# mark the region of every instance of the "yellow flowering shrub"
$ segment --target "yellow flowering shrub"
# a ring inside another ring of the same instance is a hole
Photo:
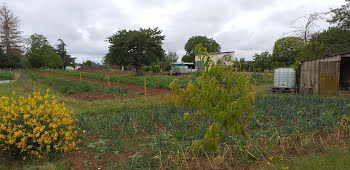
[[[64,104],[56,101],[55,96],[50,96],[48,89],[45,95],[41,95],[40,92],[34,92],[25,96],[21,96],[17,97],[14,91],[12,96],[2,96],[0,99],[0,148],[2,151],[11,153],[24,159],[28,156],[34,156],[38,158],[47,157],[49,153],[62,152],[66,152],[76,148],[76,143],[74,140],[76,132],[72,112],[68,112]]]

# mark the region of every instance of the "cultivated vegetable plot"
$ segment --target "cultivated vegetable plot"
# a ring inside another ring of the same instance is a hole
[[[122,75],[112,75],[110,76],[109,77],[110,81],[120,83],[129,84],[133,84],[141,86],[144,86],[144,81],[146,78],[146,86],[149,87],[158,88],[158,84],[162,89],[170,89],[169,84],[174,80],[182,87],[186,87],[187,83],[192,79],[186,78],[181,78],[166,76],[142,76]],[[102,80],[107,81],[108,77],[107,78],[108,75],[97,73],[91,73],[83,72],[81,73],[77,71],[56,70],[51,70],[51,72],[58,74],[73,76],[80,76],[88,78]]]
[[[0,80],[12,80],[14,75],[12,75],[14,74],[9,71],[5,70],[4,71],[0,71]]]
[[[33,73],[31,73],[32,78],[53,88],[62,93],[69,94],[80,92],[88,92],[92,93],[97,92],[104,92],[112,94],[128,95],[128,89],[123,87],[117,86],[112,86],[109,88],[104,88],[104,86],[100,84],[91,82],[89,81],[80,81],[80,82],[73,80],[66,79],[49,75],[41,75]]]
[[[177,108],[166,105],[140,109],[128,109],[120,113],[104,115],[89,115],[83,114],[75,115],[78,119],[77,123],[81,130],[87,131],[84,135],[92,140],[84,144],[90,146],[85,149],[95,152],[100,159],[111,152],[117,156],[129,155],[127,160],[111,166],[115,168],[144,168],[165,166],[169,168],[190,168],[184,162],[190,163],[192,154],[189,148],[194,140],[202,139],[206,128],[210,123],[209,119],[203,118],[196,124],[188,122],[183,118],[185,113],[192,113],[196,111],[186,108]],[[322,151],[331,145],[348,145],[350,132],[345,128],[350,126],[346,120],[350,117],[349,108],[350,99],[344,98],[328,98],[313,96],[262,96],[258,95],[256,100],[255,111],[252,115],[247,117],[250,140],[261,149],[264,154],[272,164],[274,157],[283,159],[289,155],[301,155],[318,150]],[[220,144],[219,155],[226,150],[231,150],[223,156],[224,161],[216,166],[223,168],[228,166],[233,167],[235,162],[249,162],[253,160],[261,159],[261,153],[254,148],[243,136],[238,135],[234,137],[224,136]],[[204,167],[211,168],[209,164],[200,165]],[[95,138],[98,133],[98,140]]]

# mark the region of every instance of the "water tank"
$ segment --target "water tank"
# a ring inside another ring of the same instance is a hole
[[[291,68],[277,68],[279,69],[275,69],[274,74],[274,88],[294,88],[295,84],[295,70]]]
[[[188,72],[188,66],[182,66],[182,70],[181,73],[183,74],[187,74]]]

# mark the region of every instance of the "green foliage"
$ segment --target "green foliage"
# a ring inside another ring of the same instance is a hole
[[[142,29],[138,30],[121,30],[112,36],[107,38],[110,44],[108,53],[104,59],[104,63],[108,63],[110,65],[116,65],[123,66],[130,65],[135,66],[137,71],[138,75],[143,75],[141,67],[143,65],[151,65],[154,63],[164,60],[165,54],[162,48],[162,42],[166,36],[161,35],[162,31],[157,28],[151,29]]]
[[[88,66],[92,67],[90,66],[95,66],[100,65],[90,60],[86,60],[88,61],[85,61],[81,64],[83,65]]]
[[[166,56],[166,60],[170,62],[171,63],[173,63],[177,61],[179,57],[176,53],[177,52],[170,52],[172,51],[168,52],[168,54]]]
[[[198,46],[196,51],[202,62],[204,67],[201,77],[199,77],[193,82],[189,82],[186,88],[182,90],[176,82],[172,82],[170,86],[174,94],[170,99],[171,103],[177,106],[182,105],[189,106],[197,111],[195,115],[186,114],[184,119],[194,118],[191,120],[197,120],[201,117],[209,117],[211,121],[210,125],[206,128],[206,132],[202,140],[194,141],[192,147],[193,151],[197,153],[205,150],[215,152],[218,150],[218,145],[224,134],[227,134],[231,136],[238,135],[245,135],[244,128],[245,124],[242,120],[242,117],[251,112],[255,97],[255,92],[254,87],[250,85],[249,78],[244,74],[239,74],[237,63],[227,67],[222,64],[213,62],[208,53],[204,47]]]
[[[22,56],[18,53],[14,52],[7,53],[5,54],[3,49],[0,45],[0,68],[19,68],[20,66],[20,56]]]
[[[270,53],[266,51],[259,54],[255,54],[253,57],[252,69],[257,72],[260,72],[265,70],[269,70],[273,68],[272,57]]]
[[[143,71],[148,72],[152,70],[152,66],[142,66]]]
[[[92,149],[100,154],[106,151],[105,145],[109,148],[109,153],[113,152],[120,155],[131,155],[124,164],[120,162],[119,166],[139,168],[149,168],[154,169],[161,168],[163,163],[168,169],[174,169],[187,168],[184,164],[174,164],[173,161],[182,161],[178,157],[174,160],[179,154],[183,154],[191,145],[192,141],[201,139],[206,132],[206,128],[212,123],[212,119],[208,117],[201,118],[196,121],[189,121],[185,118],[192,120],[193,116],[185,116],[196,113],[196,109],[191,109],[187,107],[174,107],[167,105],[162,105],[158,106],[153,106],[140,109],[129,108],[122,111],[112,111],[107,114],[101,114],[97,112],[90,114],[77,114],[79,128],[86,131],[83,137],[97,139],[87,144],[88,150]],[[292,95],[273,96],[267,95],[258,95],[256,99],[254,113],[249,116],[244,117],[249,128],[246,132],[250,136],[250,140],[261,148],[266,156],[275,155],[284,155],[285,160],[290,156],[294,157],[307,154],[315,150],[324,152],[325,146],[328,147],[327,136],[331,132],[336,132],[343,117],[349,116],[348,104],[350,100],[349,98],[335,98],[314,96]],[[227,151],[225,147],[232,146],[225,156],[225,167],[230,167],[234,164],[241,163],[248,163],[255,164],[254,160],[260,161],[258,152],[241,136],[231,136],[228,134],[224,134],[218,148],[219,152],[216,157]],[[190,152],[184,161],[192,159]],[[148,158],[157,158],[159,161],[154,162],[154,159]],[[230,155],[231,152],[233,156],[231,160]],[[215,159],[210,159],[213,163]]]
[[[343,30],[347,30],[350,31],[350,4],[349,0],[346,0],[347,3],[343,5],[339,8],[333,9],[331,10],[331,14],[333,14],[332,18],[327,22],[330,22],[331,24],[335,24],[337,28],[339,28]]]
[[[66,45],[62,39],[58,39],[59,43],[59,44],[56,45],[56,52],[61,58],[63,62],[63,67],[66,68],[68,66],[74,66],[75,64],[75,59],[77,58],[72,58],[69,54],[68,56],[68,52],[67,52],[65,47]]]
[[[13,73],[11,74],[10,75],[10,71],[5,70],[1,71],[0,69],[0,80],[12,80],[14,77]]]
[[[245,62],[245,58],[240,58],[239,63],[240,63],[240,67],[239,70],[242,71],[246,71],[247,68],[247,64]]]
[[[127,95],[128,93],[128,89],[124,87],[118,86],[113,86],[109,87],[106,91],[107,93],[114,94],[118,94]]]
[[[323,55],[321,56],[329,56],[333,55],[337,53],[345,52],[349,52],[350,50],[350,29],[349,31],[345,30],[342,30],[338,28],[329,28],[329,29],[319,33],[314,34],[312,37],[311,42],[317,41],[318,42],[323,45]],[[322,51],[320,50],[316,50],[316,55]]]
[[[103,85],[96,83],[95,83],[88,81],[83,81],[85,80],[78,82],[78,81],[66,79],[50,75],[41,75],[33,73],[31,73],[31,77],[36,80],[51,87],[56,90],[62,93],[68,94],[80,92],[92,92],[90,93],[97,92],[106,92],[112,94],[120,94],[125,95],[128,93],[128,89],[123,87],[116,86],[112,86],[108,89],[105,89]]]
[[[155,73],[159,73],[160,71],[160,66],[158,65],[153,65],[152,68],[152,72]]]
[[[192,36],[187,42],[185,46],[186,55],[184,57],[183,55],[182,61],[185,62],[190,62],[195,63],[195,51],[196,47],[200,44],[204,47],[208,49],[207,50],[209,53],[214,52],[220,52],[221,47],[215,40],[211,38],[207,38],[206,36]]]
[[[273,74],[262,72],[253,72],[251,75],[251,83],[255,84],[253,85],[257,85],[272,84],[273,82]]]
[[[149,87],[158,88],[158,80],[160,80],[160,88],[167,89],[169,89],[169,84],[173,81],[175,80],[180,86],[182,88],[186,87],[187,83],[192,79],[184,78],[179,79],[179,78],[172,76],[149,75],[145,76],[120,75],[111,75],[110,77],[110,81],[115,82],[127,84],[133,84],[141,86],[144,86],[144,81],[145,77],[147,81],[145,86]],[[107,81],[107,75],[98,73],[94,73],[82,72],[82,77],[86,77],[88,78],[102,80]],[[67,75],[72,76],[80,76],[80,72],[76,71],[58,70],[51,70],[51,72],[59,74]]]
[[[273,63],[275,67],[288,67],[296,62],[298,55],[304,45],[303,39],[296,37],[285,37],[276,41],[274,45],[272,57],[272,63]]]
[[[28,38],[27,43],[28,45],[27,54],[29,57],[29,61],[34,68],[48,67],[51,68],[61,68],[64,66],[62,58],[57,54],[56,55],[56,50],[49,44],[47,39],[45,36],[37,34],[33,34]]]
[[[324,56],[324,43],[318,41],[312,40],[314,41],[310,41],[304,46],[303,46],[299,54],[298,61],[306,59],[311,59],[320,58]]]
[[[171,64],[176,62],[177,61],[179,56],[175,53],[177,52],[170,52],[172,51],[168,52],[168,53],[164,59],[165,60],[163,60],[159,63],[161,68],[164,70],[170,70],[170,66]]]

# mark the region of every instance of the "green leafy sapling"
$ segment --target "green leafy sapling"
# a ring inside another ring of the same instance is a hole
[[[233,60],[230,66],[226,66],[222,62],[214,63],[205,48],[201,46],[197,46],[196,53],[199,57],[202,63],[204,69],[200,77],[193,81],[190,81],[185,89],[181,89],[179,85],[174,81],[169,85],[174,94],[169,97],[169,102],[176,106],[188,106],[197,111],[193,114],[185,113],[185,119],[189,121],[194,121],[198,123],[199,119],[197,118],[209,117],[211,121],[207,128],[204,136],[202,140],[193,141],[192,146],[192,151],[196,153],[207,151],[212,152],[217,152],[221,140],[224,135],[228,135],[232,136],[237,135],[242,135],[246,136],[244,129],[246,123],[244,117],[252,112],[253,107],[252,105],[255,101],[255,87],[250,84],[249,78],[247,75],[238,73],[240,65],[238,61]]]

